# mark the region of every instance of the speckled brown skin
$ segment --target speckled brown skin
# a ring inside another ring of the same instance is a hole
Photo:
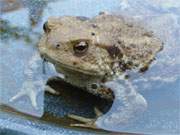
[[[45,32],[40,41],[39,46],[39,51],[42,57],[54,64],[57,71],[65,75],[65,81],[66,81],[89,92],[94,94],[99,95],[104,98],[113,99],[113,95],[111,91],[103,87],[103,83],[107,81],[115,78],[127,70],[137,69],[142,72],[148,69],[149,65],[154,58],[157,52],[159,52],[162,48],[162,42],[152,34],[152,33],[141,27],[127,22],[121,17],[113,15],[102,14],[90,19],[79,17],[66,16],[57,18],[49,18],[44,27]]]

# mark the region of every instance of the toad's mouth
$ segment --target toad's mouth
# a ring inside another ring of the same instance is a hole
[[[49,62],[53,64],[58,72],[65,74],[68,72],[74,74],[74,73],[78,74],[82,74],[90,76],[97,76],[101,77],[105,75],[104,74],[97,72],[99,71],[91,70],[84,70],[77,67],[65,64],[49,56],[49,55],[44,54],[40,56],[44,59],[44,60]]]

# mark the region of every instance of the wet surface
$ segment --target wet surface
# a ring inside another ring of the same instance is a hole
[[[27,135],[22,132],[14,131],[16,130],[3,129],[0,128],[0,135],[10,135],[8,134],[15,135]]]
[[[49,16],[73,15],[91,17],[96,15],[101,11],[106,10],[118,14],[130,16],[144,24],[163,40],[164,44],[164,49],[158,56],[156,61],[152,65],[148,71],[138,76],[131,75],[129,79],[131,80],[136,90],[142,94],[147,101],[148,107],[144,114],[136,118],[136,120],[123,128],[117,125],[110,125],[113,127],[104,127],[104,129],[121,132],[132,132],[158,134],[179,134],[180,120],[179,122],[180,106],[180,62],[180,57],[179,53],[180,49],[179,42],[180,44],[180,3],[174,0],[165,2],[160,0],[156,1],[150,1],[146,0],[142,1],[136,0],[113,0],[87,1],[79,0],[78,2],[75,0],[56,0],[51,1],[43,0],[2,0],[0,3],[1,7],[0,24],[0,30],[1,40],[0,47],[2,47],[1,54],[8,52],[13,60],[13,58],[18,59],[24,57],[30,57],[31,51],[36,50],[36,46],[42,31],[42,26]],[[95,106],[105,113],[108,111],[113,102],[104,100],[71,86],[67,85],[60,81],[57,80],[52,82],[48,82],[51,86],[60,92],[60,96],[57,96],[46,93],[44,100],[44,115],[40,118],[33,117],[25,114],[19,113],[8,107],[0,107],[0,134],[34,134],[86,134],[109,134],[110,132],[100,130],[96,131],[88,129],[76,128],[69,127],[70,123],[76,123],[78,122],[66,117],[67,114],[77,114],[86,117],[95,118],[94,109]],[[0,62],[7,61],[7,69],[13,67],[14,74],[8,78],[1,75],[6,71],[0,67],[0,80],[7,82],[16,81],[20,84],[23,79],[15,69],[23,69],[18,66],[12,64],[9,59],[1,59],[4,57],[0,57]],[[4,85],[0,85],[0,96],[2,99],[2,90]],[[24,51],[22,54],[16,54],[17,50]],[[119,133],[111,132],[111,134],[117,134]],[[11,93],[16,90],[14,88]],[[11,88],[11,85],[6,88]]]
[[[75,114],[87,117],[95,118],[94,109],[95,106],[99,108],[102,112],[107,112],[107,111],[110,107],[112,103],[112,101],[108,101],[92,95],[77,88],[69,85],[64,82],[61,80],[56,80],[54,81],[49,81],[48,84],[60,92],[60,96],[56,96],[48,93],[45,94],[45,100],[44,111],[45,109],[44,115],[40,118],[35,117],[24,114],[6,106],[1,106],[2,111],[0,114],[1,117],[3,113],[4,112],[11,116],[13,121],[13,117],[16,116],[17,118],[21,118],[21,117],[25,119],[24,122],[18,119],[19,123],[30,123],[33,122],[34,124],[32,125],[36,126],[36,125],[41,128],[43,128],[43,123],[50,124],[55,127],[59,127],[64,128],[63,130],[67,131],[72,130],[79,130],[80,134],[82,130],[83,132],[81,133],[91,132],[92,134],[97,133],[101,133],[106,134],[111,132],[109,132],[101,130],[97,130],[93,131],[92,130],[77,128],[70,127],[70,124],[75,123],[80,123],[67,117],[67,114]],[[4,133],[11,133],[9,132],[15,133],[13,132],[15,131],[4,131],[5,129],[1,132]],[[16,135],[16,133],[20,133],[19,132],[15,132]],[[58,130],[62,130],[63,129],[58,129]]]

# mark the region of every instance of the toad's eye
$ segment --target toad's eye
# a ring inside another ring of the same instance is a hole
[[[79,43],[74,45],[73,48],[75,55],[82,55],[86,53],[88,49],[89,46],[87,42],[83,41],[79,42]]]

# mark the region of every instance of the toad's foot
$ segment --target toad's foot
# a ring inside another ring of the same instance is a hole
[[[60,93],[48,85],[45,86],[45,91],[50,93],[54,95],[60,95]]]
[[[33,107],[33,108],[38,109],[37,104],[37,96],[40,91],[37,91],[31,87],[33,89],[31,89],[27,87],[25,88],[27,89],[23,89],[21,90],[14,96],[8,101],[13,102],[16,100],[17,100],[22,97],[25,96],[29,97],[30,100]],[[52,94],[59,95],[59,92],[56,91],[48,85],[45,86],[45,91],[46,91]]]
[[[71,124],[70,126],[78,127],[82,127],[95,129],[99,129],[96,125],[95,123],[98,117],[102,116],[103,114],[100,110],[95,107],[94,109],[96,116],[97,117],[90,119],[92,118],[86,118],[81,116],[70,114],[67,116],[70,118],[78,121],[83,123],[85,124]]]
[[[37,106],[37,98],[36,100],[37,96],[37,93],[36,92],[32,90],[33,91],[26,91],[22,90],[20,91],[14,96],[9,100],[9,102],[13,102],[18,99],[24,96],[28,96],[30,100],[33,107],[33,108],[38,109]]]
[[[32,82],[26,82],[23,84],[23,88],[14,96],[8,101],[13,102],[24,96],[28,96],[30,100],[33,107],[33,108],[38,109],[37,104],[37,96],[40,91],[37,90]],[[53,94],[58,95],[59,95],[59,92],[56,91],[48,85],[45,86],[45,91],[46,91]]]

